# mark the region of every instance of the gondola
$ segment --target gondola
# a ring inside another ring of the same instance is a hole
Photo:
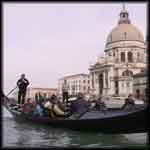
[[[28,122],[32,122],[32,123],[45,125],[62,128],[66,128],[75,130],[90,131],[94,132],[93,131],[110,134],[120,134],[135,133],[139,133],[146,132],[146,111],[147,105],[145,104],[138,104],[134,106],[131,110],[122,110],[119,108],[115,109],[111,108],[106,111],[107,112],[92,110],[94,111],[88,111],[78,118],[74,119],[71,119],[67,117],[58,117],[54,118],[46,117],[34,116],[25,114],[17,110],[12,109],[11,105],[13,101],[4,96],[3,99],[3,104],[6,109],[12,114],[15,120],[19,121],[23,121],[24,123]]]

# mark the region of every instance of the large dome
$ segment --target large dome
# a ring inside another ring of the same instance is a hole
[[[106,45],[110,43],[124,40],[125,41],[137,41],[144,42],[144,38],[143,35],[140,30],[130,23],[130,21],[128,17],[128,12],[126,11],[121,11],[120,15],[120,19],[118,23],[117,27],[114,28],[110,33],[107,38]]]
[[[138,41],[144,42],[144,38],[143,35],[134,25],[130,24],[119,24],[118,26],[114,28],[108,36],[107,38],[107,42],[106,43],[108,44],[114,42],[123,40]]]

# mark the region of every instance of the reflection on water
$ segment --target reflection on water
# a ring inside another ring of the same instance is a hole
[[[138,146],[147,144],[146,143],[146,133],[136,134],[125,134],[127,135],[119,134],[108,134],[94,133],[86,132],[72,131],[74,130],[56,128],[45,126],[37,125],[29,123],[21,123],[17,122],[11,117],[5,116],[3,119],[3,146],[6,147],[47,147],[54,146],[67,147],[71,146],[71,147],[75,146],[88,147],[93,146],[91,147],[106,146],[113,146],[140,145]]]

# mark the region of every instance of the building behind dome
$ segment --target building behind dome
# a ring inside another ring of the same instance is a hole
[[[105,56],[102,62],[100,58],[94,65],[89,68],[90,72],[91,90],[95,92],[96,95],[102,94],[103,95],[107,95],[126,96],[133,91],[132,86],[133,75],[140,72],[140,71],[146,67],[146,46],[142,32],[135,26],[131,23],[131,20],[130,20],[128,11],[124,9],[122,10],[121,10],[119,19],[118,23],[116,27],[112,29],[106,40],[105,51],[104,49]]]

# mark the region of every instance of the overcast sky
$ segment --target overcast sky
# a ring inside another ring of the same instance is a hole
[[[30,87],[46,87],[55,88],[57,87],[58,79],[64,76],[79,73],[88,73],[89,65],[96,62],[98,56],[103,55],[106,39],[109,33],[117,24],[119,18],[119,14],[122,8],[122,3],[70,3],[72,4],[66,3],[42,3],[3,3],[3,37],[4,41],[3,52],[3,80],[4,90],[6,93],[16,86],[16,82],[20,76],[21,73],[25,73],[30,82]],[[126,3],[126,8],[129,12],[129,16],[132,23],[138,27],[143,33],[145,38],[146,34],[147,8],[146,3]]]

